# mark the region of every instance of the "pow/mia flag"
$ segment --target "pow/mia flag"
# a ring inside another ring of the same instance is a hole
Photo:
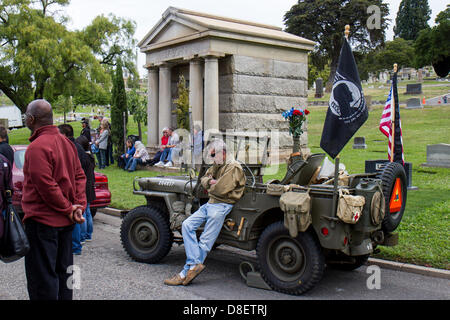
[[[344,43],[341,49],[338,65],[330,98],[329,102],[329,106],[326,117],[320,144],[321,148],[329,154],[334,159],[357,131],[368,118],[368,112],[362,89],[356,64],[348,41],[344,37]]]

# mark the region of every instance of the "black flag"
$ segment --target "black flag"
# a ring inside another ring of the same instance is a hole
[[[365,101],[356,64],[348,41],[344,37],[344,43],[341,50],[333,86],[329,102],[329,107],[327,113],[320,144],[321,148],[329,154],[334,159],[361,126],[368,119],[368,112]]]

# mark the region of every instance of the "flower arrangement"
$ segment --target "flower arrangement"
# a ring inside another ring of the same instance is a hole
[[[291,135],[295,138],[296,138],[300,137],[303,132],[302,127],[304,121],[306,121],[306,116],[310,113],[309,110],[296,109],[295,110],[293,106],[291,109],[282,113],[282,116],[287,120],[289,120],[289,131]]]

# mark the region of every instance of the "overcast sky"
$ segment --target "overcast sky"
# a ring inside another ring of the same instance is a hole
[[[93,19],[98,15],[102,14],[106,15],[112,13],[117,16],[135,20],[137,27],[135,37],[139,42],[160,19],[164,11],[170,6],[223,16],[233,18],[262,23],[280,27],[284,29],[283,18],[284,15],[298,0],[187,0],[71,0],[69,6],[64,9],[71,20],[69,25],[71,29],[81,29],[90,24]],[[390,1],[384,0],[385,3],[389,3],[390,9],[390,17],[391,21],[386,36],[386,40],[393,40],[393,27],[395,23],[395,19],[401,0],[394,0]],[[439,12],[445,9],[449,1],[443,0],[429,0],[428,2],[432,12],[431,18],[428,22],[431,26],[434,25],[434,19]],[[144,54],[140,53],[138,63],[140,67],[144,64]],[[140,69],[141,77],[143,71],[141,67]]]

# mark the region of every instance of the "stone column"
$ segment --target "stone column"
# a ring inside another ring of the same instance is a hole
[[[147,115],[148,119],[147,138],[147,146],[149,147],[159,145],[159,125],[158,127],[159,118],[159,72],[158,68],[148,68],[148,100]]]
[[[189,81],[189,103],[192,108],[192,114],[193,122],[194,126],[198,124],[202,128],[203,118],[203,76],[202,72],[203,66],[202,60],[198,59],[190,60]]]
[[[160,66],[159,77],[159,129],[158,134],[159,140],[162,136],[162,129],[165,127],[170,127],[171,121],[171,105],[172,101],[171,96],[171,70],[169,65],[164,64]]]
[[[209,132],[215,131],[219,131],[219,78],[218,57],[212,56],[206,56],[205,59],[205,68],[204,72],[205,76],[204,95],[204,126],[205,134],[209,129]]]

